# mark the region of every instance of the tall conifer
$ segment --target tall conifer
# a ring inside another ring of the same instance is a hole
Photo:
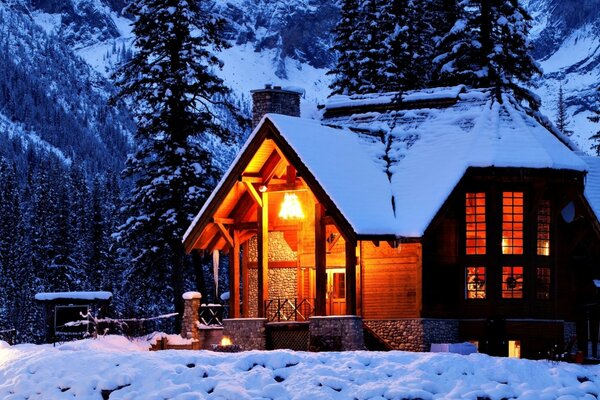
[[[125,174],[135,179],[135,185],[125,208],[126,221],[119,229],[120,242],[132,252],[132,259],[126,274],[128,290],[133,300],[139,299],[136,312],[162,312],[173,303],[180,314],[183,310],[181,295],[184,290],[184,275],[188,275],[189,258],[185,254],[182,244],[182,237],[192,218],[215,185],[217,172],[203,143],[217,138],[225,142],[231,138],[230,133],[217,117],[216,109],[222,107],[234,111],[232,106],[225,100],[228,92],[223,83],[213,72],[223,64],[211,51],[223,49],[227,45],[219,36],[223,23],[209,11],[210,2],[204,1],[169,0],[137,0],[128,5],[127,12],[134,17],[135,54],[115,75],[120,97],[127,100],[131,106],[138,128],[135,134],[136,150],[128,159]]]
[[[339,94],[347,95],[357,93],[360,86],[358,78],[358,70],[359,52],[360,48],[356,32],[356,28],[360,17],[358,0],[343,0],[341,7],[341,14],[340,19],[333,31],[334,35],[334,45],[332,48],[337,54],[337,60],[333,69],[327,73],[334,76],[333,80],[330,86],[332,95]]]
[[[526,100],[533,111],[539,109],[539,98],[525,87],[534,75],[541,72],[538,66],[529,53],[531,46],[527,38],[531,23],[531,18],[525,9],[520,5],[518,0],[462,0],[462,11],[452,29],[440,42],[438,55],[435,59],[437,80],[438,84],[464,84],[474,87],[482,88],[489,87],[493,88],[497,99],[502,102],[501,93],[508,90],[519,100]]]

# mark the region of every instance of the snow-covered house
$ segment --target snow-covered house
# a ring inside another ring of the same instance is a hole
[[[428,350],[431,343],[475,341],[482,351],[500,355],[521,355],[536,358],[576,336],[585,343],[585,305],[596,301],[592,280],[600,277],[596,264],[600,228],[593,210],[600,209],[600,192],[585,174],[597,160],[583,157],[569,140],[526,115],[508,96],[500,104],[486,90],[467,90],[463,86],[404,93],[332,98],[322,111],[321,121],[267,113],[271,110],[299,116],[297,93],[276,88],[254,91],[256,128],[223,178],[186,233],[184,240],[187,250],[222,250],[232,255],[230,317],[258,317],[270,321],[307,319],[311,315],[352,315],[361,317],[367,333],[396,349]]]

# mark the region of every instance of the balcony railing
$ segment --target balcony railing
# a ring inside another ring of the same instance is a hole
[[[315,310],[314,305],[314,299],[296,299],[279,298],[275,299],[270,299],[265,301],[265,313],[266,317],[269,322],[294,321],[306,321],[309,317],[314,315]]]
[[[227,318],[228,311],[227,307],[222,305],[214,304],[208,305],[204,304],[199,307],[199,322],[204,325],[211,326],[223,326],[223,319]]]

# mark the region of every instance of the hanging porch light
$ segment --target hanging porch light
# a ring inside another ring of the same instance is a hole
[[[285,193],[284,198],[279,213],[279,218],[286,220],[291,220],[304,219],[304,215],[299,199],[297,195],[293,193]]]

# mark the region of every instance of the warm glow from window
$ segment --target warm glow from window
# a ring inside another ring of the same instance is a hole
[[[523,266],[503,266],[502,269],[502,298],[511,299],[519,298],[523,298]]]
[[[502,209],[502,213],[503,217],[502,222],[502,254],[523,254],[523,229],[524,211],[523,192],[503,192]]]
[[[550,223],[551,219],[550,212],[550,200],[542,200],[538,208],[537,213],[537,255],[548,256],[550,255]]]
[[[551,269],[547,267],[538,267],[536,270],[536,298],[539,300],[546,300],[550,298],[551,282]]]
[[[480,192],[478,193],[466,193],[466,206],[465,210],[466,214],[466,254],[473,255],[482,255],[486,254],[486,202],[485,193]]]
[[[295,219],[304,219],[304,214],[300,202],[297,195],[292,193],[285,193],[283,202],[282,202],[280,211],[278,215],[282,219],[288,220]]]
[[[486,271],[485,267],[466,267],[466,299],[486,299]]]
[[[520,349],[521,345],[519,340],[509,340],[508,343],[508,356],[512,358],[520,358]]]

